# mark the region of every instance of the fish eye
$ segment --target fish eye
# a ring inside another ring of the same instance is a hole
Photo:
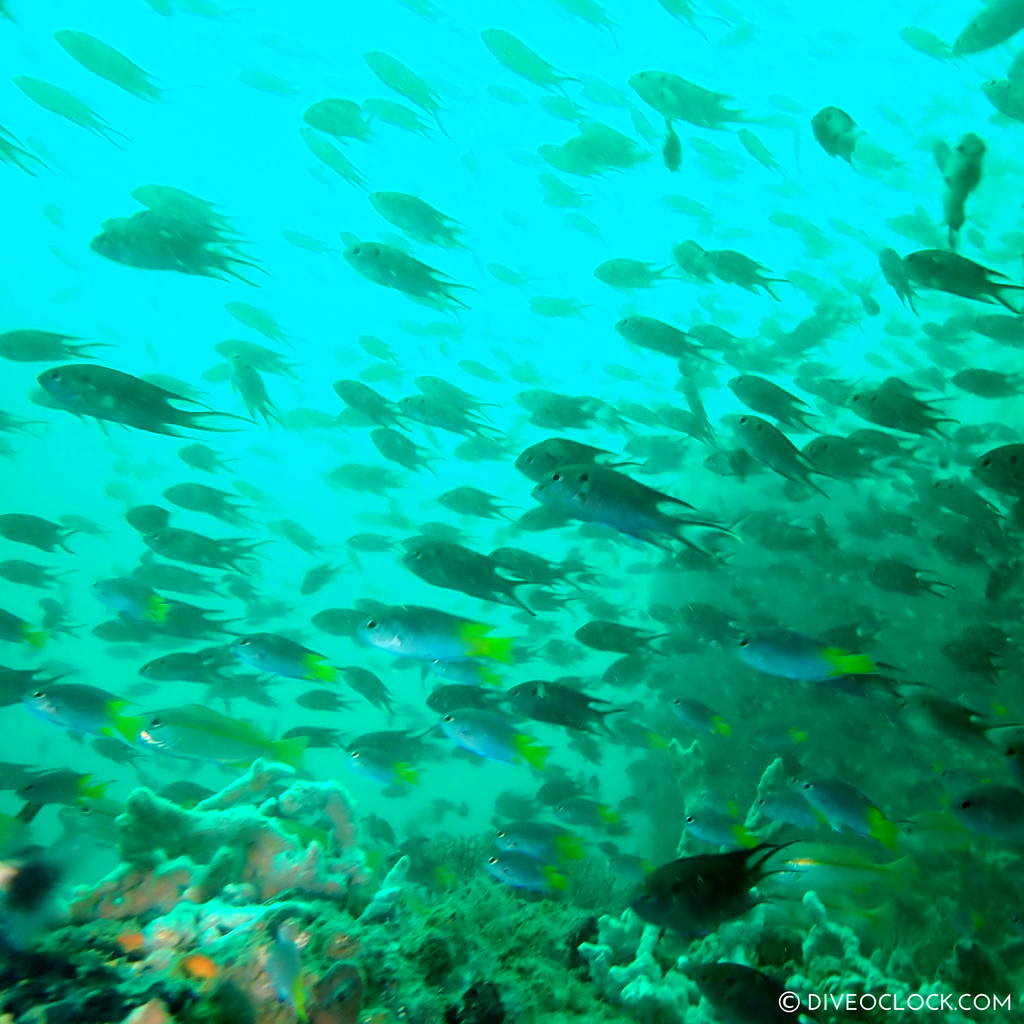
[[[961,810],[965,810],[970,808],[973,804],[972,800],[967,799],[961,802],[960,807]]]
[[[561,478],[561,474],[560,472],[556,472],[552,477],[552,481],[559,481]]]
[[[589,473],[584,473],[580,475],[579,480],[580,483],[586,483],[589,479]]]
[[[59,382],[62,378],[61,372],[57,370],[53,370],[50,375],[50,379],[55,382]]]
[[[239,639],[239,646],[251,646],[251,640],[247,638]]]
[[[1006,749],[1005,754],[1007,757],[1011,757],[1015,756],[1018,752],[1016,747],[1011,746]]]
[[[987,458],[986,458],[982,460],[981,464],[983,467],[987,467],[991,465],[991,459]]]
[[[807,790],[811,790],[813,787],[809,781],[806,781],[801,784],[803,789]]]
[[[684,820],[689,824],[693,824],[696,820],[695,816],[691,814],[686,816]]]
[[[745,638],[740,639],[738,646],[745,647],[749,646],[750,642],[749,638],[743,637]]]
[[[506,831],[500,829],[496,831],[495,835],[499,838],[504,838],[506,835]]]
[[[349,756],[353,759],[357,759],[361,757],[361,753],[358,751],[351,751]]]
[[[443,721],[448,722],[453,722],[455,717],[450,714],[448,714],[444,716]]]
[[[32,696],[36,699],[40,699],[45,697],[45,692],[40,690],[41,691],[35,691]]]
[[[162,721],[158,718],[154,718],[150,723],[150,728],[153,729],[162,727]]]
[[[367,629],[375,629],[379,626],[376,620],[371,619],[367,621],[366,626]]]
[[[495,865],[499,863],[497,856],[493,856],[488,859],[488,864]]]

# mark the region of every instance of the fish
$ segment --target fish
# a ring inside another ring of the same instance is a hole
[[[208,419],[242,419],[231,414],[181,409],[176,403],[199,404],[190,399],[154,385],[123,371],[97,364],[69,364],[49,369],[39,375],[38,382],[55,407],[79,417],[88,417],[103,422],[118,423],[151,433],[180,436],[176,428],[226,432],[237,427],[209,425]]]
[[[824,682],[841,677],[874,674],[878,666],[870,656],[851,652],[825,644],[807,635],[784,629],[777,629],[742,637],[738,642],[736,652],[740,659],[757,670],[770,675],[807,682]]]
[[[579,731],[592,732],[595,725],[599,725],[607,732],[606,716],[624,713],[627,709],[620,707],[597,707],[609,704],[606,700],[589,695],[575,688],[556,681],[538,681],[519,683],[506,692],[505,699],[516,713],[525,717]]]
[[[982,175],[982,168],[986,145],[975,133],[967,133],[954,150],[944,143],[937,144],[935,151],[936,162],[944,180],[945,187],[942,198],[944,214],[949,231],[948,237],[951,250],[956,248],[960,232],[966,220],[965,204],[967,199],[980,183]]]
[[[631,898],[630,907],[642,920],[685,938],[701,938],[717,929],[721,924],[746,914],[761,900],[752,893],[756,885],[778,869],[767,870],[766,865],[770,858],[790,845],[762,843],[750,848],[718,854],[706,854],[676,859],[655,869],[644,879]]]
[[[108,783],[96,781],[91,773],[80,773],[68,768],[56,768],[36,773],[16,789],[17,795],[30,803],[39,805],[54,804],[65,806],[72,806],[91,800],[104,798]]]
[[[1018,0],[991,0],[966,24],[953,43],[953,55],[970,55],[984,51],[1008,40],[1024,28],[1024,8]]]
[[[734,533],[728,527],[710,520],[673,515],[668,509],[695,510],[693,506],[683,500],[658,491],[615,470],[589,464],[575,464],[559,467],[533,489],[533,497],[557,513],[588,523],[599,523],[624,534],[660,547],[668,547],[673,540],[692,548],[697,547],[687,537],[687,530],[703,530],[732,537]]]
[[[869,798],[844,780],[832,777],[806,777],[794,779],[792,783],[810,804],[824,816],[834,830],[847,829],[859,835],[872,838],[889,848],[895,848],[899,838],[899,829]]]
[[[510,638],[490,636],[493,626],[459,617],[439,609],[415,605],[382,607],[357,627],[355,635],[358,642],[401,656],[428,660],[451,661],[480,658],[505,663],[513,662],[513,642]]]
[[[686,973],[696,984],[724,1024],[780,1024],[791,1020],[805,1008],[805,1001],[766,974],[750,966],[726,961],[719,962],[687,964]]]
[[[306,1004],[306,980],[302,964],[302,955],[297,942],[298,929],[294,922],[288,921],[278,926],[273,943],[268,951],[265,969],[272,982],[279,1001],[289,1005],[299,1021],[307,1021]]]
[[[504,822],[494,833],[494,841],[499,849],[524,854],[537,861],[550,862],[583,860],[586,854],[583,840],[576,834],[558,824],[539,821]]]
[[[1014,313],[1021,314],[1023,310],[1010,302],[1011,293],[1024,291],[1024,286],[1005,283],[999,279],[1005,279],[1007,275],[988,268],[956,253],[935,249],[922,249],[905,256],[903,260],[909,279],[920,287],[935,290],[985,303],[998,303]]]
[[[1016,787],[997,783],[988,783],[960,795],[951,802],[951,812],[970,832],[1015,845],[1024,842],[1024,819],[1021,814],[1024,809],[1024,793]]]
[[[564,874],[554,866],[539,862],[529,855],[506,850],[491,856],[483,863],[487,873],[498,880],[514,888],[544,893],[551,893],[566,890],[567,880]]]
[[[537,771],[542,771],[551,749],[538,743],[527,734],[520,731],[514,722],[499,712],[490,709],[463,708],[450,710],[441,718],[440,729],[459,746],[481,757],[508,763],[523,763]]]
[[[309,649],[284,636],[268,633],[255,633],[236,639],[229,648],[242,663],[270,674],[309,681],[336,682],[339,670],[329,663],[327,657]]]
[[[307,744],[303,737],[275,740],[251,723],[223,715],[199,704],[187,704],[155,711],[144,716],[144,724],[138,734],[137,741],[143,748],[190,760],[228,764],[248,764],[261,755],[297,768]]]
[[[132,743],[136,738],[142,723],[141,716],[124,713],[132,704],[105,690],[85,684],[53,682],[24,692],[22,700],[26,707],[39,718],[74,733],[112,736],[115,732]]]

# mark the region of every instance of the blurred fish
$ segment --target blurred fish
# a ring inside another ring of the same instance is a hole
[[[779,869],[766,870],[767,861],[787,845],[763,843],[750,849],[682,858],[665,864],[649,874],[630,903],[631,909],[643,920],[686,938],[700,938],[716,930],[721,924],[745,914],[761,901],[751,891],[760,882]]]
[[[555,866],[542,863],[528,854],[505,850],[488,858],[483,865],[488,874],[502,882],[515,888],[527,889],[535,892],[548,893],[565,890],[567,883],[566,878]]]
[[[741,638],[738,643],[737,654],[748,665],[766,674],[807,682],[822,682],[849,675],[873,674],[878,667],[868,655],[851,653],[841,648],[829,646],[808,636],[788,630],[777,629]]]
[[[328,663],[326,656],[317,653],[283,636],[269,633],[256,633],[234,640],[230,648],[241,662],[267,673],[293,679],[335,682],[338,676],[338,669]]]
[[[355,637],[359,642],[402,656],[445,661],[480,658],[509,663],[512,659],[512,639],[487,636],[495,627],[459,617],[438,609],[414,605],[382,607],[357,627]]]
[[[282,1002],[290,1006],[295,1016],[302,1021],[307,1020],[305,1006],[305,978],[302,965],[302,956],[297,942],[298,928],[294,922],[288,921],[278,926],[273,943],[268,950],[265,970],[271,980],[278,998]]]
[[[296,767],[300,764],[306,743],[301,737],[285,740],[274,740],[251,723],[222,715],[202,705],[192,704],[160,710],[145,716],[145,723],[138,736],[138,742],[144,747],[184,759],[230,764],[247,764],[256,758],[262,756]]]
[[[525,733],[520,732],[514,722],[498,712],[489,709],[461,708],[450,711],[443,716],[440,725],[443,732],[459,746],[482,757],[508,763],[523,763],[538,771],[544,768],[550,749],[539,744]]]
[[[37,717],[74,733],[83,733],[96,735],[117,733],[132,742],[136,739],[143,721],[141,717],[123,714],[130,703],[105,690],[85,684],[53,682],[26,692],[22,698],[23,702]]]

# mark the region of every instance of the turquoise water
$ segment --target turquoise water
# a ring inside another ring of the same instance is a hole
[[[0,148],[6,252],[0,344],[0,515],[32,515],[73,530],[63,550],[41,551],[0,518],[0,610],[0,762],[2,1011],[18,1024],[80,990],[57,968],[104,948],[108,1004],[54,1009],[46,1020],[117,1021],[157,998],[174,1020],[297,1020],[304,1002],[328,1021],[779,1020],[775,993],[741,976],[739,1001],[699,965],[747,965],[806,998],[828,993],[1013,993],[1021,969],[1017,879],[1022,828],[1019,541],[1024,483],[1002,446],[1019,442],[1022,250],[1020,5],[1004,0],[1007,40],[967,53],[972,5],[704,3],[686,20],[687,3],[559,0],[483,4],[390,0],[369,4],[116,0],[101,4],[7,2],[1,23]],[[170,528],[260,545],[233,570],[173,551],[138,520],[140,505],[165,508]],[[214,858],[209,833],[241,858],[207,893],[158,901],[157,864],[182,856],[194,882]],[[246,807],[296,864],[317,843],[326,873],[272,873],[241,823]],[[507,31],[547,61],[548,88],[494,58],[480,31]],[[781,875],[724,880],[712,866],[729,850],[792,842],[766,862]],[[184,507],[163,492],[186,483],[223,489],[245,510],[237,523]],[[443,213],[448,245],[382,215],[385,192]],[[728,912],[685,904],[687,858],[703,856],[716,894],[739,887]],[[214,686],[139,672],[157,657],[203,651]],[[560,831],[555,851],[504,850],[494,834],[518,820]],[[414,415],[427,376],[459,387],[436,402],[436,416],[467,408],[458,433]],[[829,155],[811,121],[829,106],[850,116],[848,159]],[[489,554],[509,546],[557,564],[547,582],[498,567]],[[143,872],[143,897],[96,904],[97,885],[127,867]],[[176,602],[192,602],[222,620],[205,636],[168,629]],[[432,633],[414,614],[389,642],[377,629],[402,605],[457,615]],[[671,355],[615,326],[639,316],[676,327]],[[162,562],[202,574],[196,594],[132,576]],[[603,450],[555,454],[531,477],[518,457],[555,437]],[[24,912],[9,882],[41,859],[55,869]],[[419,448],[416,469],[387,458],[373,440],[384,425]],[[438,686],[472,684],[483,714],[439,706]],[[309,109],[330,97],[356,126],[333,137]],[[225,461],[216,474],[187,465],[178,451],[199,442]],[[760,265],[743,287],[713,257],[726,249]],[[277,977],[290,964],[288,915],[300,923],[298,987]],[[309,728],[337,730],[298,755],[276,741]],[[368,385],[377,415],[344,401],[336,381]],[[653,103],[633,76],[652,69],[674,76]],[[406,86],[374,71],[374,51],[401,61]],[[236,642],[256,633],[278,653],[256,663]],[[355,964],[361,996],[328,972],[338,958]],[[854,1020],[911,1019],[913,1011],[858,1007]],[[368,699],[351,668],[373,672],[386,699]],[[351,807],[354,834],[332,819],[327,794]],[[290,755],[293,766],[267,778],[253,761]],[[221,924],[181,930],[193,903]],[[952,1022],[1007,1012],[974,1007],[941,1012]],[[250,770],[255,780],[237,802],[221,792]],[[307,806],[289,788],[299,779],[321,784]],[[52,969],[57,980],[45,993],[25,981]],[[403,729],[383,752],[365,735]],[[312,545],[290,541],[283,520],[301,526]],[[427,536],[436,566],[411,560]],[[123,87],[141,67],[154,89]],[[58,336],[93,349],[62,356]],[[513,687],[541,680],[534,704]],[[94,363],[68,384],[64,364]],[[820,1020],[852,1016],[819,1003]],[[188,957],[212,960],[212,982]],[[128,250],[103,245],[129,232]]]

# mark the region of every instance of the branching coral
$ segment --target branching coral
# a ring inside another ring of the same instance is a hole
[[[597,943],[581,943],[579,950],[581,957],[589,963],[591,977],[603,996],[616,1004],[629,1008],[638,1019],[656,1024],[672,1024],[683,1019],[689,1008],[696,1004],[699,998],[693,985],[682,973],[666,970],[653,954],[661,932],[657,927],[646,925],[629,909],[617,917],[606,915],[599,920]]]

